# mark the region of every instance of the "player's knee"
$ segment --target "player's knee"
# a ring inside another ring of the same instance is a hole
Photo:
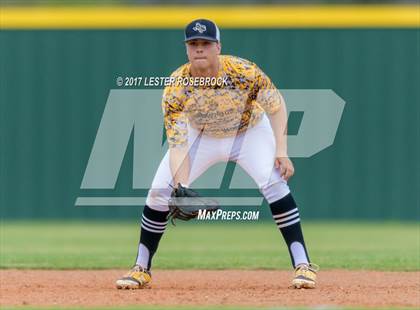
[[[168,201],[170,198],[171,189],[150,189],[146,200],[146,204],[152,209],[159,211],[167,211],[169,210],[168,205]]]
[[[274,183],[268,185],[261,188],[260,187],[260,191],[266,200],[270,203],[274,202],[281,199],[291,192],[290,191],[289,187],[286,182],[282,181]]]

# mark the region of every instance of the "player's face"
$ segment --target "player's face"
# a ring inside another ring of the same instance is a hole
[[[186,46],[188,58],[192,66],[199,70],[207,69],[218,64],[217,57],[220,53],[221,48],[220,47],[220,43],[216,42],[209,41],[207,40],[197,39],[186,42]]]

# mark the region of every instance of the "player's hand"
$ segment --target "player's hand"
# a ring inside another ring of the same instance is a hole
[[[275,162],[275,167],[280,170],[280,173],[284,180],[288,181],[289,178],[294,175],[294,168],[293,164],[289,158],[284,156],[282,157],[276,157]]]

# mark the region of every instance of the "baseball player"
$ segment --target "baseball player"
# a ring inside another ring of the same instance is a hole
[[[223,161],[233,161],[240,165],[255,181],[264,197],[268,202],[275,222],[287,245],[295,273],[292,284],[295,288],[314,288],[318,267],[310,262],[302,233],[298,209],[287,184],[288,179],[294,174],[294,167],[287,153],[286,129],[287,115],[284,100],[269,78],[252,62],[233,56],[221,55],[220,31],[214,22],[204,19],[199,19],[188,24],[185,29],[185,43],[189,62],[176,70],[171,76],[175,82],[165,88],[162,103],[167,138],[169,149],[160,164],[150,189],[142,215],[140,240],[135,266],[125,275],[116,281],[117,288],[135,289],[147,286],[151,281],[151,273],[152,259],[167,225],[169,212],[168,203],[176,186],[186,188],[213,164]]]

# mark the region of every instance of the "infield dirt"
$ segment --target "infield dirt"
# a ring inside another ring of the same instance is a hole
[[[154,270],[152,289],[134,290],[116,290],[114,284],[115,280],[127,271],[123,270],[11,270],[0,270],[0,306],[28,305],[33,306],[84,306],[159,305],[208,305],[268,306],[335,306],[370,307],[398,306],[420,308],[420,272],[393,272],[336,270],[320,271],[318,286],[315,290],[295,290],[290,287],[292,271],[241,270]]]

